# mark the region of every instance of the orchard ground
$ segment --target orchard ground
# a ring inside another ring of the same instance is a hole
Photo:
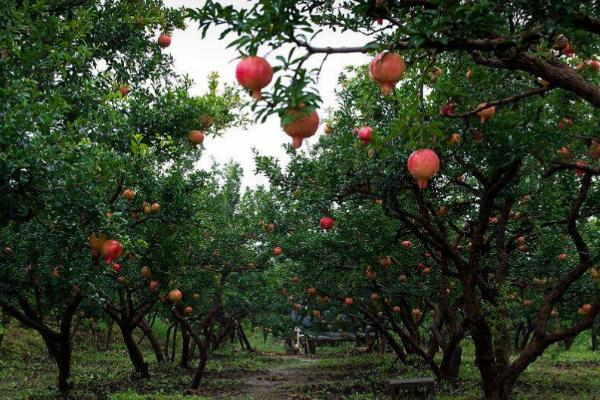
[[[148,380],[137,379],[132,370],[124,345],[116,340],[106,349],[84,332],[80,332],[74,353],[73,372],[74,389],[70,398],[83,399],[137,400],[212,399],[393,399],[386,387],[387,379],[393,377],[428,376],[427,370],[414,359],[412,365],[402,364],[391,354],[363,353],[352,344],[318,348],[316,356],[289,356],[284,354],[282,341],[269,339],[264,343],[261,334],[254,334],[249,338],[256,351],[252,353],[246,352],[230,344],[222,348],[209,362],[207,372],[200,390],[191,394],[188,389],[191,371],[180,368],[176,362],[156,365],[146,340],[142,344],[147,359],[151,364],[152,377]],[[555,345],[525,372],[519,381],[516,390],[516,399],[528,400],[597,399],[600,392],[600,351],[590,351],[590,336],[582,333],[568,351]],[[18,327],[15,322],[8,328],[0,354],[0,398],[54,399],[60,397],[55,390],[55,364],[48,359],[44,345],[36,333]],[[442,386],[431,399],[449,399],[468,400],[481,398],[479,375],[473,361],[473,346],[467,340],[460,375],[460,384],[456,387]],[[157,329],[160,338],[165,335],[164,329]],[[398,398],[411,398],[406,394]]]

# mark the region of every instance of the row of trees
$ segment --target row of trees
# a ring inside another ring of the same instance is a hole
[[[258,166],[271,180],[271,200],[262,212],[277,228],[268,247],[281,247],[281,285],[290,295],[290,306],[309,314],[324,326],[334,326],[342,314],[371,323],[384,334],[401,360],[411,353],[421,357],[439,379],[455,381],[461,363],[461,344],[468,334],[473,340],[486,399],[510,399],[518,376],[553,343],[569,339],[592,326],[600,310],[597,264],[600,233],[597,226],[599,158],[597,123],[599,98],[597,53],[600,22],[596,4],[567,2],[419,1],[278,1],[258,1],[245,9],[210,1],[190,14],[205,29],[218,24],[237,36],[233,43],[243,55],[290,49],[288,55],[276,56],[278,76],[255,106],[261,116],[277,113],[285,120],[291,110],[303,109],[309,115],[321,102],[313,88],[321,69],[306,69],[307,60],[355,52],[400,53],[407,63],[403,81],[391,92],[391,85],[401,77],[399,64],[385,76],[376,70],[384,58],[376,58],[370,72],[390,96],[384,98],[363,67],[347,71],[340,80],[339,108],[329,116],[325,135],[309,153],[296,153],[285,172],[271,157],[257,157]],[[441,169],[425,189],[406,170],[408,156],[417,149],[433,149],[441,160]],[[364,46],[334,47],[314,45],[323,30],[359,32],[366,38]],[[329,220],[319,227],[321,217],[334,218],[334,228]]]

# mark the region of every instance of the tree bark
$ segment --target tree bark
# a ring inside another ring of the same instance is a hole
[[[191,386],[192,389],[198,389],[200,385],[204,372],[208,356],[208,351],[207,347],[208,345],[206,342],[205,345],[199,346],[200,357],[199,364],[194,374]]]
[[[156,359],[158,363],[163,363],[165,360],[165,358],[159,342],[150,325],[143,319],[139,326],[142,331],[143,331],[145,336],[148,337],[150,343],[153,350],[155,354]]]
[[[190,340],[190,336],[182,326],[181,332],[182,340],[182,347],[181,354],[180,367],[185,368],[185,369],[189,368],[189,360]]]
[[[129,356],[132,363],[136,372],[140,374],[141,377],[146,378],[150,377],[148,368],[148,364],[144,360],[143,355],[137,345],[133,336],[133,329],[123,325],[119,325],[122,335],[128,351]]]

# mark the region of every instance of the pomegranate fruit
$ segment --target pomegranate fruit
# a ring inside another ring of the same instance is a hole
[[[571,154],[570,150],[568,146],[563,146],[556,152],[559,154],[563,157],[563,159],[567,160],[571,158]]]
[[[398,54],[391,52],[387,53],[381,53],[377,54],[370,64],[370,74],[372,79],[380,84],[382,93],[385,97],[391,94],[397,82],[401,80],[405,71],[405,64],[403,58]]]
[[[149,290],[154,292],[158,290],[159,282],[154,280],[149,283]]]
[[[483,103],[478,106],[479,112],[478,110],[477,115],[480,119],[480,122],[483,124],[494,116],[496,112],[496,107],[494,106],[488,106],[487,103]]]
[[[310,287],[306,289],[306,292],[308,296],[314,296],[312,295],[316,294],[316,288],[312,287]]]
[[[273,253],[275,256],[279,256],[281,255],[283,251],[281,247],[277,246],[273,248]]]
[[[299,278],[298,276],[292,276],[291,281],[292,285],[296,285],[298,284],[300,279]]]
[[[369,144],[372,138],[372,128],[368,126],[365,126],[359,130],[358,135],[359,140],[360,140],[365,144]]]
[[[440,206],[436,211],[436,215],[439,217],[445,217],[448,213],[448,208],[445,206]]]
[[[591,159],[597,162],[600,158],[600,142],[599,142],[595,140],[591,140],[591,142],[588,148],[588,154]]]
[[[344,300],[344,304],[347,306],[349,306],[353,305],[353,299],[350,297],[346,297]]]
[[[293,307],[296,312],[300,312],[302,307],[301,308],[301,304],[296,303],[292,305],[294,306]]]
[[[177,289],[174,289],[168,293],[168,299],[172,302],[176,302],[181,300],[183,295],[181,291]]]
[[[372,302],[376,302],[379,298],[379,294],[377,293],[372,293],[370,297],[370,298]]]
[[[259,101],[262,97],[261,90],[269,84],[273,77],[273,71],[269,63],[264,58],[256,56],[251,56],[245,58],[239,62],[236,68],[236,78],[239,84],[252,92],[252,97]]]
[[[445,104],[440,108],[440,114],[444,116],[453,116],[456,114],[456,110],[457,104],[453,102],[449,102]]]
[[[559,261],[563,261],[567,259],[567,254],[563,253],[562,253],[560,254],[559,254],[557,258],[558,258]]]
[[[559,120],[558,127],[560,129],[564,129],[568,127],[572,127],[574,124],[574,120],[570,117],[563,117]]]
[[[189,142],[195,146],[203,143],[205,136],[203,132],[198,130],[193,130],[188,133],[188,138]]]
[[[399,306],[394,306],[393,308],[393,312],[396,313],[400,313],[401,311],[401,307]]]
[[[329,230],[333,228],[335,223],[335,220],[332,218],[328,216],[325,216],[320,219],[320,227],[325,230]]]
[[[121,265],[117,263],[113,264],[112,267],[113,271],[118,273],[121,269]]]
[[[318,310],[314,310],[313,309],[312,314],[314,318],[319,318],[321,316],[321,312]]]
[[[459,133],[452,133],[452,134],[449,140],[448,139],[449,144],[455,144],[460,142],[461,137]]]
[[[125,97],[128,93],[130,89],[128,89],[130,88],[126,85],[123,84],[119,86],[119,91],[122,97]]]
[[[406,282],[407,280],[407,276],[403,274],[399,275],[399,281],[402,282]]]
[[[590,304],[585,304],[581,307],[582,309],[584,314],[586,315],[590,313],[592,309],[592,305]]]
[[[187,306],[184,310],[186,314],[191,315],[193,312],[193,308],[191,306]]]
[[[165,48],[169,47],[171,43],[171,36],[165,33],[163,33],[158,37],[157,42],[160,47]]]
[[[528,299],[524,299],[523,302],[523,306],[528,307],[530,307],[532,305],[532,301]]]
[[[383,256],[378,258],[379,263],[382,267],[387,268],[391,267],[392,263],[392,260],[390,256]]]
[[[438,172],[440,165],[439,159],[436,153],[429,149],[420,149],[412,153],[408,159],[407,164],[409,172],[417,181],[419,188],[423,189],[427,187],[427,181]]]
[[[156,212],[160,211],[161,206],[159,205],[161,204],[154,202],[156,203],[152,203],[152,206],[151,204],[150,209],[152,213],[156,213]]]
[[[328,135],[332,133],[333,133],[333,128],[328,124],[326,124],[324,128],[324,133]]]
[[[368,280],[372,280],[375,279],[377,274],[376,273],[371,267],[368,267],[366,270],[365,275]]]
[[[317,112],[313,111],[312,113],[308,114],[298,109],[291,109],[287,111],[287,117],[291,119],[291,121],[283,125],[283,129],[286,134],[292,138],[292,146],[295,148],[300,148],[304,139],[313,136],[317,131],[319,124],[319,117]]]
[[[134,190],[130,189],[126,189],[122,194],[122,197],[130,201],[132,201],[135,197],[136,193]]]
[[[115,260],[119,258],[123,252],[123,248],[119,241],[112,239],[110,239],[103,242],[101,250],[101,253],[108,264]]]
[[[412,246],[412,242],[407,240],[405,240],[401,242],[401,245],[406,248],[411,248]]]
[[[148,279],[152,274],[152,273],[151,269],[147,266],[143,266],[140,271],[141,276],[145,279]]]

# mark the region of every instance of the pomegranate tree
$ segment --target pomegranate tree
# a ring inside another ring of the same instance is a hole
[[[427,181],[438,172],[440,164],[439,158],[435,152],[429,149],[421,149],[412,153],[408,159],[407,164],[409,172],[417,181],[419,188],[423,189],[427,187]]]
[[[269,84],[273,77],[273,71],[269,63],[264,58],[256,56],[249,56],[240,61],[236,68],[236,78],[240,85],[252,92],[252,97],[259,101],[262,97],[261,90]]]
[[[302,110],[296,109],[291,109],[287,111],[287,117],[291,119],[291,121],[283,125],[284,132],[292,138],[292,145],[295,149],[301,147],[303,140],[314,135],[318,129],[319,123],[319,117],[316,111],[308,114]]]
[[[380,53],[370,62],[370,70],[371,78],[380,84],[383,96],[387,96],[391,94],[397,82],[401,80],[405,71],[405,64],[403,58],[398,54],[391,52],[386,53]]]

